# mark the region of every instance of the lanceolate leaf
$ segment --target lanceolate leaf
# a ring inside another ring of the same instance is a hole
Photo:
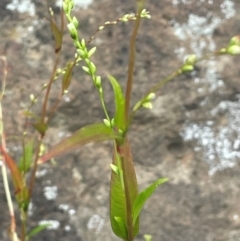
[[[55,53],[59,52],[62,46],[62,33],[61,31],[56,24],[56,23],[53,16],[51,16],[50,21],[49,19],[50,23],[52,32],[54,36],[55,42]]]
[[[122,144],[115,143],[114,150],[113,165],[118,167],[118,171],[112,170],[111,180],[110,199],[110,217],[112,228],[115,234],[121,238],[125,240],[131,240],[138,234],[139,228],[139,224],[137,221],[133,226],[132,214],[133,208],[133,204],[138,194],[138,190],[136,178],[130,147],[126,137]],[[120,223],[122,219],[122,223]]]
[[[92,124],[84,127],[80,129],[74,133],[70,136],[64,139],[59,143],[53,147],[52,148],[52,149],[41,157],[40,158],[39,163],[42,163],[50,159],[55,157],[66,153],[71,150],[89,143],[103,141],[108,140],[119,139],[120,137],[116,134],[114,132],[110,127],[108,127],[103,123],[99,123],[97,124]]]
[[[159,185],[163,184],[164,183],[169,179],[165,178],[161,178],[163,179],[159,179],[152,184],[143,191],[140,193],[138,195],[134,203],[133,210],[133,223],[135,223],[138,219],[140,213],[145,203],[150,197]]]
[[[108,76],[109,79],[112,85],[114,91],[115,99],[115,113],[114,122],[117,127],[122,130],[126,129],[125,128],[124,117],[125,100],[121,87],[116,79],[112,76]]]
[[[133,217],[133,206],[136,199],[138,195],[138,187],[135,170],[130,146],[128,139],[126,137],[123,144],[119,146],[118,147],[118,151],[122,157],[123,176],[124,180],[125,190],[126,196],[128,195],[130,203],[130,210],[127,210],[129,215],[131,215],[131,223],[129,223],[129,216],[128,217],[128,226],[132,225],[132,233],[133,237],[132,238],[136,236],[138,234],[139,230],[139,220],[137,220],[134,224],[132,219]],[[127,197],[126,200],[128,199]],[[128,236],[130,235],[129,233]],[[132,237],[127,237],[130,238]]]
[[[34,228],[29,232],[27,236],[27,240],[28,240],[32,237],[44,230],[48,227],[52,225],[50,224],[43,224],[39,225]]]
[[[117,168],[117,172],[113,170],[112,171],[111,177],[110,198],[110,217],[112,229],[116,236],[117,236],[125,240],[127,239],[127,229],[126,224],[127,216],[126,204],[124,188],[123,180],[121,174],[122,176],[122,170],[120,157],[117,152],[116,145],[115,143],[114,145],[113,164]]]
[[[40,122],[35,122],[37,123],[32,123],[33,127],[42,135],[46,135],[45,134],[48,128],[47,124]]]
[[[74,66],[74,62],[70,61],[71,62],[68,62],[65,74],[64,74],[62,82],[62,94],[64,94],[65,90],[66,92],[71,82],[72,75],[72,71]]]
[[[23,174],[24,172],[24,174],[28,172],[31,166],[33,158],[33,141],[31,140],[25,144],[23,148],[24,148],[23,156],[21,158],[18,167],[19,165],[19,169]]]
[[[9,169],[11,173],[11,176],[12,178],[15,191],[16,198],[21,208],[24,208],[25,211],[29,202],[29,193],[27,187],[26,187],[24,178],[21,172],[15,162],[6,152],[1,145],[0,149],[4,157],[5,163],[6,165]]]
[[[7,166],[11,172],[11,177],[12,175],[13,182],[15,189],[15,191],[22,190],[24,187],[24,180],[22,175],[18,167],[13,159],[8,155],[3,148],[4,147],[0,147],[0,148],[5,160],[5,162]]]

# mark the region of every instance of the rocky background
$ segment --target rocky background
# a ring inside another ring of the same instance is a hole
[[[172,81],[159,91],[152,110],[141,110],[132,125],[130,136],[139,184],[141,190],[159,177],[168,177],[170,181],[160,187],[147,203],[141,217],[141,229],[136,241],[143,241],[143,235],[147,233],[153,235],[153,241],[240,241],[240,57],[223,56],[200,63],[193,73],[185,75]],[[57,159],[55,164],[49,163],[40,167],[30,213],[30,226],[34,227],[40,222],[51,222],[52,227],[36,236],[33,240],[109,241],[120,240],[112,234],[108,218],[108,203],[111,154],[111,143],[89,145]],[[137,58],[133,99],[133,104],[152,86],[180,66],[185,56],[194,53],[200,56],[219,48],[226,46],[231,37],[240,33],[240,2],[227,0],[152,0],[145,3],[153,18],[143,21],[137,41]],[[9,63],[9,72],[6,94],[3,104],[5,129],[10,153],[17,158],[21,153],[20,138],[23,122],[21,111],[29,105],[29,94],[39,92],[42,85],[47,82],[53,63],[53,41],[48,22],[46,2],[38,0],[24,0],[16,1],[0,0],[0,55],[6,55]],[[79,68],[75,68],[73,81],[69,93],[64,99],[52,122],[45,144],[51,146],[62,138],[86,124],[101,121],[104,115],[98,100],[98,95],[89,77]],[[111,88],[106,77],[109,73],[114,76],[124,85],[127,69],[129,38],[133,24],[129,23],[110,26],[98,34],[92,44],[99,48],[93,58],[98,68],[98,73],[104,77],[104,86],[108,108],[114,113]],[[94,1],[78,1],[74,12],[80,22],[80,35],[86,39],[104,22],[134,11],[134,1],[118,0],[96,0]],[[2,181],[0,179],[0,240],[8,240],[7,233],[9,219]],[[72,59],[74,52],[71,41],[66,31],[62,62]],[[60,9],[53,0],[48,2],[59,18]],[[58,83],[52,93],[51,102],[55,99],[59,90]],[[40,98],[35,108],[35,112],[39,112]]]

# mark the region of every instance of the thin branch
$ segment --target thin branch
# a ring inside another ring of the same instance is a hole
[[[135,108],[131,113],[128,120],[127,125],[125,132],[126,133],[136,113],[142,106],[142,105],[145,101],[145,100],[150,93],[155,93],[162,87],[167,83],[177,77],[183,74],[182,67],[180,67],[169,75],[163,79],[158,83],[151,88],[141,99],[135,106]],[[212,53],[207,54],[204,56],[196,60],[196,64],[200,62],[208,59],[212,57],[215,57],[221,55],[221,51],[220,50]]]
[[[135,45],[136,39],[140,25],[141,19],[141,12],[143,8],[143,6],[140,7],[142,8],[138,8],[137,18],[135,23],[133,31],[130,42],[130,51],[129,55],[128,72],[128,76],[126,89],[125,96],[125,122],[127,122],[129,116],[130,102],[132,89],[133,79],[133,75],[135,64]]]
[[[5,163],[5,159],[3,155],[2,158],[2,162],[3,160],[2,167],[2,172],[4,187],[6,198],[7,200],[10,217],[11,222],[10,231],[11,237],[13,241],[19,241],[16,231],[16,223],[13,205],[13,202],[12,202],[10,190],[8,182],[7,171]],[[0,58],[2,61],[4,66],[3,68],[2,87],[1,93],[0,96],[0,126],[1,144],[4,150],[5,148],[6,150],[6,142],[5,137],[3,133],[4,132],[3,121],[2,106],[1,102],[4,95],[7,77],[8,72],[7,71],[7,60],[5,56],[0,56]]]
[[[59,63],[60,56],[60,52],[59,51],[56,55],[54,66],[51,77],[48,84],[45,96],[43,105],[42,110],[41,120],[43,124],[45,122],[45,118],[47,113],[47,105],[49,98],[50,93],[52,85],[53,81],[54,83],[55,74],[56,76],[57,67]]]

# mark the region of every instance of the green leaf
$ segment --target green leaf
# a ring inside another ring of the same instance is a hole
[[[114,219],[115,219],[118,226],[118,230],[119,230],[121,234],[122,235],[118,237],[125,239],[127,238],[127,231],[126,226],[124,220],[120,217],[114,217]]]
[[[127,224],[132,226],[133,237],[134,237],[138,234],[139,230],[139,222],[138,218],[134,224],[133,219],[133,206],[136,199],[138,195],[138,187],[135,170],[132,155],[131,148],[128,140],[126,136],[123,144],[118,146],[119,154],[123,155],[122,156],[123,177],[124,179],[125,191],[126,195],[128,195],[130,200],[131,210],[127,210],[127,215],[131,215],[131,224]]]
[[[40,122],[36,122],[38,123],[32,123],[33,127],[42,135],[46,135],[45,134],[48,128],[47,124]]]
[[[134,203],[133,208],[133,223],[135,223],[136,222],[143,207],[145,203],[150,197],[159,185],[163,184],[164,183],[169,179],[166,178],[161,178],[163,179],[159,179],[152,184],[143,191],[139,193]]]
[[[62,82],[62,93],[63,95],[65,91],[67,91],[69,86],[71,82],[72,75],[72,71],[74,66],[74,62],[70,61],[70,63],[69,61],[67,65],[66,72],[64,74]]]
[[[114,91],[115,99],[115,113],[114,122],[117,127],[121,130],[125,130],[126,125],[125,124],[124,112],[125,104],[125,99],[123,94],[122,89],[117,80],[112,76],[108,76],[109,79],[112,85]]]
[[[29,193],[27,188],[25,182],[24,178],[16,163],[6,152],[2,146],[0,146],[0,149],[4,157],[4,161],[6,165],[9,169],[11,173],[11,178],[12,178],[15,191],[15,195],[18,202],[19,206],[25,210],[26,210],[29,203]]]
[[[27,235],[27,240],[28,240],[35,235],[39,233],[48,227],[52,225],[50,224],[42,224],[40,225],[39,225],[33,228]]]
[[[54,19],[52,15],[50,21],[49,19],[51,28],[54,38],[55,42],[55,53],[59,52],[61,50],[62,44],[62,38],[63,36],[61,31],[56,24]]]
[[[29,142],[24,145],[23,150],[24,148],[23,156],[21,158],[18,167],[19,165],[19,170],[24,174],[28,172],[31,166],[31,165],[33,158],[33,142],[31,139]]]
[[[113,231],[117,236],[125,240],[129,240],[133,238],[138,234],[139,228],[139,224],[137,221],[133,226],[132,216],[133,204],[138,194],[138,190],[136,176],[133,163],[130,146],[126,137],[122,144],[114,143],[114,150],[113,161],[112,165],[116,166],[118,171],[114,170],[115,168],[112,171],[111,177],[110,200],[110,218]],[[120,218],[124,221],[124,226],[117,222],[116,217]]]
[[[98,124],[94,124],[88,125],[80,129],[74,133],[70,136],[64,139],[59,143],[53,147],[50,151],[45,154],[39,159],[39,163],[42,163],[50,159],[55,157],[66,153],[71,150],[75,149],[86,144],[93,142],[98,142],[107,140],[120,139],[122,139],[109,127],[108,127],[103,123],[96,123]]]
[[[4,160],[7,166],[11,172],[12,180],[13,178],[13,183],[15,188],[15,192],[16,192],[23,189],[24,187],[24,180],[22,175],[16,163],[6,152],[2,146],[0,148],[5,160]]]
[[[114,171],[113,169],[111,175],[110,202],[110,218],[112,229],[116,236],[117,236],[125,240],[127,239],[127,230],[126,225],[123,224],[126,223],[127,218],[126,213],[126,205],[124,187],[123,181],[121,176],[122,174],[121,160],[120,159],[116,149],[116,145],[115,143],[113,158],[113,162],[112,166],[116,167]]]

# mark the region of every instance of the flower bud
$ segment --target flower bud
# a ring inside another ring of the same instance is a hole
[[[78,38],[78,33],[76,28],[74,24],[72,22],[67,25],[67,26],[69,30],[71,37],[73,40],[77,40]]]
[[[81,45],[84,49],[86,46],[85,39],[82,39],[81,41]]]
[[[239,55],[240,53],[240,46],[236,45],[232,45],[233,46],[229,46],[227,49],[227,53],[233,55]]]
[[[95,80],[95,84],[98,89],[101,85],[101,77],[99,76],[97,76]]]
[[[92,62],[89,63],[89,67],[90,69],[92,74],[95,74],[96,70],[96,67],[94,63]]]
[[[221,50],[220,48],[220,53],[222,54],[226,54],[227,53],[227,49],[226,48],[222,48]]]
[[[34,102],[35,98],[33,94],[30,94],[30,98],[31,102]]]
[[[193,65],[184,65],[182,68],[182,72],[191,72],[193,69],[194,71],[194,69]]]
[[[75,16],[72,18],[72,22],[77,29],[79,24],[77,18]]]
[[[90,50],[89,50],[88,54],[88,58],[89,58],[95,53],[96,49],[96,47],[94,47]]]
[[[146,101],[149,101],[155,98],[156,97],[155,93],[151,93],[146,97]]]
[[[68,13],[69,11],[68,4],[64,2],[63,3],[63,9],[65,13]]]
[[[142,106],[148,109],[152,109],[153,107],[152,103],[150,102],[146,102],[142,104]]]
[[[111,123],[106,119],[103,119],[104,124],[108,127],[111,127]]]
[[[77,52],[80,57],[84,59],[86,56],[85,50],[84,52],[82,49],[77,49]]]
[[[232,37],[230,41],[229,46],[235,45],[240,46],[240,35],[235,35],[237,36]]]
[[[111,125],[114,126],[115,126],[115,122],[114,118],[112,119],[111,120]]]
[[[184,62],[185,65],[195,65],[197,59],[196,55],[192,54],[194,55],[191,55],[187,56],[187,57]]]
[[[86,66],[82,66],[82,68],[86,73],[90,75],[90,71],[88,67]]]

